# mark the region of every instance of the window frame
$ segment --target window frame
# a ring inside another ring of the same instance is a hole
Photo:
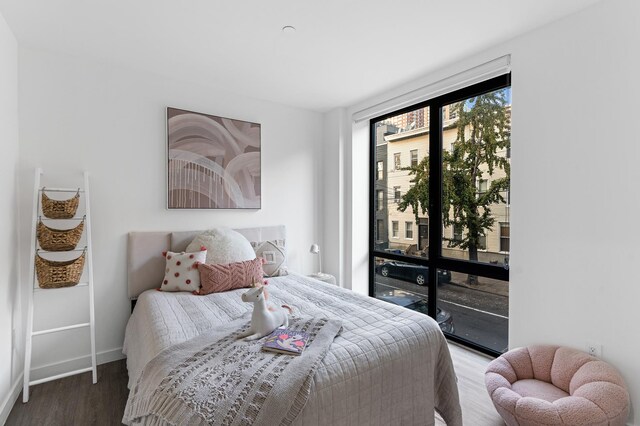
[[[378,241],[382,240],[381,236],[384,232],[384,220],[382,219],[377,219],[376,222],[376,231],[375,229],[376,235],[375,234],[376,241]]]
[[[410,153],[410,166],[412,167],[416,167],[419,163],[419,158],[418,149],[413,149],[409,151]],[[415,155],[415,159],[414,158],[414,153]],[[414,163],[414,159],[415,161],[415,165]]]
[[[377,170],[376,171],[376,180],[379,181],[384,179],[384,161],[380,160],[381,161],[377,161],[376,166]]]
[[[450,228],[452,228],[452,240],[455,241],[462,241],[464,232],[464,227],[461,225],[454,225]]]
[[[509,247],[508,248],[510,249],[510,222],[499,222],[499,248],[501,253],[510,253],[510,250],[504,250],[503,249],[503,241],[507,241],[506,242]],[[502,229],[504,228],[508,229],[508,234],[507,236],[503,236]]]
[[[399,239],[399,221],[395,220],[396,221],[392,221],[392,228],[391,226],[392,232],[392,236],[390,237],[394,238]]]
[[[375,277],[374,270],[376,258],[383,258],[394,261],[399,261],[429,267],[429,283],[438,283],[438,269],[507,281],[509,280],[508,266],[497,265],[444,257],[442,254],[443,228],[441,219],[428,221],[428,257],[407,256],[376,249],[373,228],[375,217],[374,203],[376,170],[376,140],[375,123],[405,113],[427,107],[429,136],[429,167],[431,174],[429,181],[429,218],[442,218],[442,177],[440,172],[442,167],[443,131],[444,121],[443,108],[447,105],[486,93],[506,88],[511,86],[511,74],[507,73],[406,107],[370,119],[370,188],[369,285],[369,296],[375,296]],[[447,338],[484,353],[494,356],[499,356],[500,352],[453,334],[445,333]],[[428,313],[434,320],[438,302],[437,285],[428,285]],[[394,153],[394,170],[398,170],[395,159],[398,153]],[[399,221],[392,221],[392,238],[399,238],[399,231],[397,236],[393,237],[393,224]]]
[[[414,238],[414,231],[413,226],[414,222],[410,221],[405,221],[405,239],[408,240],[413,240]],[[411,232],[411,237],[408,236],[408,233]]]
[[[384,190],[382,190],[378,189],[377,191],[376,189],[376,196],[377,206],[376,211],[379,212],[384,210]]]
[[[489,183],[488,179],[485,179],[479,178],[477,182],[477,193],[479,197],[483,195],[487,192],[488,192],[489,187]],[[483,188],[484,185],[484,190]]]
[[[486,252],[488,249],[487,250],[488,244],[487,240],[487,235],[480,235],[479,238],[480,238],[478,242],[478,251],[482,251]]]

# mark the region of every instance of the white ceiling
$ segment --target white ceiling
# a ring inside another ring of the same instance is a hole
[[[22,46],[58,51],[97,59],[219,88],[243,95],[320,111],[350,105],[454,61],[581,9],[599,0],[395,0],[325,0],[315,2],[296,0],[0,0],[0,10]],[[292,36],[281,32],[284,25],[293,25],[298,29]]]

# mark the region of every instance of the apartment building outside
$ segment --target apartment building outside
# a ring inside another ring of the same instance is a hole
[[[387,143],[384,136],[397,133],[400,129],[392,124],[386,123],[376,126],[376,157],[375,192],[376,196],[375,203],[375,218],[374,239],[377,247],[384,250],[389,248],[389,232],[388,228],[389,224],[388,219],[389,212],[388,209],[389,205],[388,200],[389,195],[387,181],[388,169]]]
[[[416,128],[410,126],[402,128],[396,133],[377,134],[377,144],[386,144],[386,193],[381,195],[383,202],[386,202],[385,212],[387,221],[386,226],[388,231],[387,244],[377,247],[393,251],[400,251],[407,254],[426,256],[428,251],[428,213],[418,212],[418,220],[410,205],[404,212],[397,210],[402,197],[412,186],[412,177],[408,168],[416,165],[429,155],[429,129],[424,125]],[[503,263],[509,252],[509,207],[510,197],[509,190],[501,193],[506,202],[490,205],[491,214],[495,220],[494,226],[481,238],[478,256],[479,262]],[[443,110],[443,150],[452,150],[457,137],[457,115],[453,105],[448,105]],[[468,254],[467,250],[451,247],[450,242],[457,239],[461,239],[465,230],[447,226],[443,230],[443,256],[467,260]],[[477,181],[477,190],[480,195],[489,188],[492,180],[506,177],[503,169],[496,169],[490,177],[486,167],[481,167],[483,177]],[[401,124],[414,118],[427,116],[428,108],[419,110],[397,116],[384,122]],[[376,217],[382,230],[385,218],[381,211]],[[509,161],[510,155],[509,149],[498,153]],[[376,157],[378,161],[383,151],[378,151]],[[397,118],[404,115],[410,115],[405,119]]]

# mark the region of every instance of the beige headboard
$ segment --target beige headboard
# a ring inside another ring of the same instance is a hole
[[[144,290],[158,288],[164,276],[165,262],[162,252],[167,251],[182,252],[200,231],[184,231],[180,232],[130,232],[128,236],[128,299],[135,300]],[[286,239],[285,225],[275,226],[235,229],[250,241],[282,240]]]

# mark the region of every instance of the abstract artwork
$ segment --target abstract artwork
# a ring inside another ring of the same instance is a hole
[[[168,185],[167,204],[169,209],[261,209],[261,124],[220,117],[173,108],[167,108],[168,152]]]

